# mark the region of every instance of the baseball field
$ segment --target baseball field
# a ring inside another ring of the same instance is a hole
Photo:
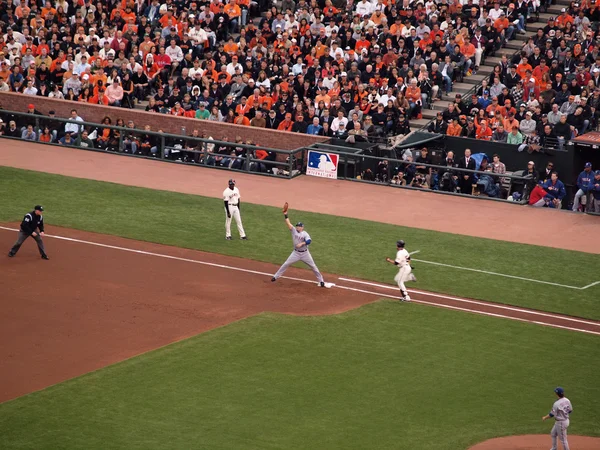
[[[28,240],[15,258],[0,258],[0,431],[0,449],[466,449],[492,438],[531,435],[483,444],[497,449],[550,448],[550,423],[540,421],[554,401],[553,388],[563,386],[574,407],[571,423],[571,449],[600,449],[600,304],[600,254],[596,237],[600,224],[595,217],[541,211],[467,199],[452,199],[454,210],[440,220],[437,195],[331,181],[331,192],[323,192],[323,180],[274,180],[246,175],[236,177],[242,196],[242,217],[249,239],[225,241],[223,203],[217,196],[226,186],[230,173],[34,145],[0,153],[0,240],[8,252],[23,214],[39,203],[45,206],[47,261],[41,261],[33,242]],[[326,280],[337,285],[331,289],[319,289],[312,273],[299,265],[274,284],[269,279],[289,254],[291,241],[278,206],[289,200],[291,221],[303,220],[312,238],[311,251]],[[399,303],[394,267],[385,263],[385,256],[394,257],[397,239],[404,239],[412,255],[418,282],[408,285],[413,303]],[[159,168],[179,178],[152,178],[143,172]],[[47,173],[31,162],[37,159],[45,151]],[[361,188],[372,198],[355,198]],[[75,162],[82,177],[72,178]],[[418,209],[431,201],[428,214]],[[340,211],[340,204],[356,206]],[[317,192],[306,192],[313,182]]]

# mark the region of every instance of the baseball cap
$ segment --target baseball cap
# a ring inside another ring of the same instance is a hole
[[[34,208],[34,210],[39,211],[44,211],[44,210],[43,206],[39,205],[36,205]]]
[[[564,389],[561,387],[557,387],[554,391],[555,393],[560,395],[564,394]]]
[[[586,168],[590,168],[592,167],[592,163],[590,162],[586,162],[585,167]]]
[[[304,227],[304,224],[301,222],[299,222],[294,226],[299,227]]]
[[[600,170],[596,170],[595,173],[596,176],[600,176]]]
[[[403,247],[405,246],[405,242],[402,240],[398,240],[396,243],[397,247]]]
[[[229,179],[228,184],[235,184],[235,180],[233,179]]]
[[[34,104],[28,104],[28,109],[35,109]]]

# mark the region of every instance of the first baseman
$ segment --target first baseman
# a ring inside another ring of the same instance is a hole
[[[44,235],[44,226],[42,213],[45,209],[40,205],[36,205],[33,210],[25,215],[21,223],[17,240],[7,255],[10,257],[14,257],[25,240],[30,236],[35,239],[42,259],[48,260],[42,238]]]
[[[410,255],[405,248],[405,243],[402,239],[397,242],[397,252],[395,261],[388,257],[387,256],[386,261],[399,267],[398,273],[394,279],[397,283],[400,289],[402,297],[402,301],[409,301],[411,300],[404,283],[408,281],[416,281],[415,277],[412,273],[412,269],[410,263]]]
[[[557,438],[561,440],[564,450],[569,450],[569,447],[567,437],[567,429],[570,423],[569,418],[573,409],[570,400],[564,396],[564,389],[558,386],[554,391],[558,398],[553,405],[550,413],[541,419],[544,421],[550,418],[555,418],[555,423],[551,432],[552,442],[552,446],[551,450],[558,450],[557,442]]]
[[[284,208],[284,214],[285,222],[291,233],[294,246],[294,249],[288,258],[272,278],[271,281],[275,282],[278,278],[282,276],[289,266],[299,261],[303,262],[311,268],[317,279],[320,287],[330,287],[330,285],[326,285],[322,276],[311,255],[308,247],[312,241],[310,235],[304,230],[304,226],[302,222],[298,222],[294,227],[288,218],[287,209],[287,202]]]
[[[226,239],[231,241],[231,224],[232,218],[235,219],[239,234],[240,234],[240,239],[245,240],[247,239],[242,223],[240,214],[241,206],[241,198],[239,190],[235,185],[235,180],[230,179],[228,183],[228,188],[225,189],[223,193],[223,197],[226,214],[226,221],[225,225],[226,231]]]

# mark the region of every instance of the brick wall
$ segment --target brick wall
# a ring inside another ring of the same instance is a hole
[[[291,150],[316,143],[325,141],[329,138],[317,136],[271,130],[186,118],[177,117],[147,112],[135,109],[118,108],[61,100],[51,99],[44,97],[34,97],[8,92],[0,92],[0,103],[3,109],[26,113],[28,104],[33,103],[36,109],[44,114],[53,109],[56,113],[57,117],[68,118],[72,109],[77,109],[79,116],[87,122],[100,123],[105,116],[109,116],[114,124],[119,117],[126,121],[133,120],[137,128],[142,128],[146,125],[150,125],[153,131],[158,131],[159,128],[168,133],[181,134],[182,127],[186,127],[186,134],[190,134],[195,129],[205,132],[216,140],[227,136],[231,142],[239,135],[245,140],[250,139],[257,145],[278,149]]]

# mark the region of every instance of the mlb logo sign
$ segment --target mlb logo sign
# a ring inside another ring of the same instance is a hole
[[[339,158],[337,154],[321,152],[309,150],[308,155],[308,160],[306,172],[307,175],[328,178],[337,179],[337,174]]]

